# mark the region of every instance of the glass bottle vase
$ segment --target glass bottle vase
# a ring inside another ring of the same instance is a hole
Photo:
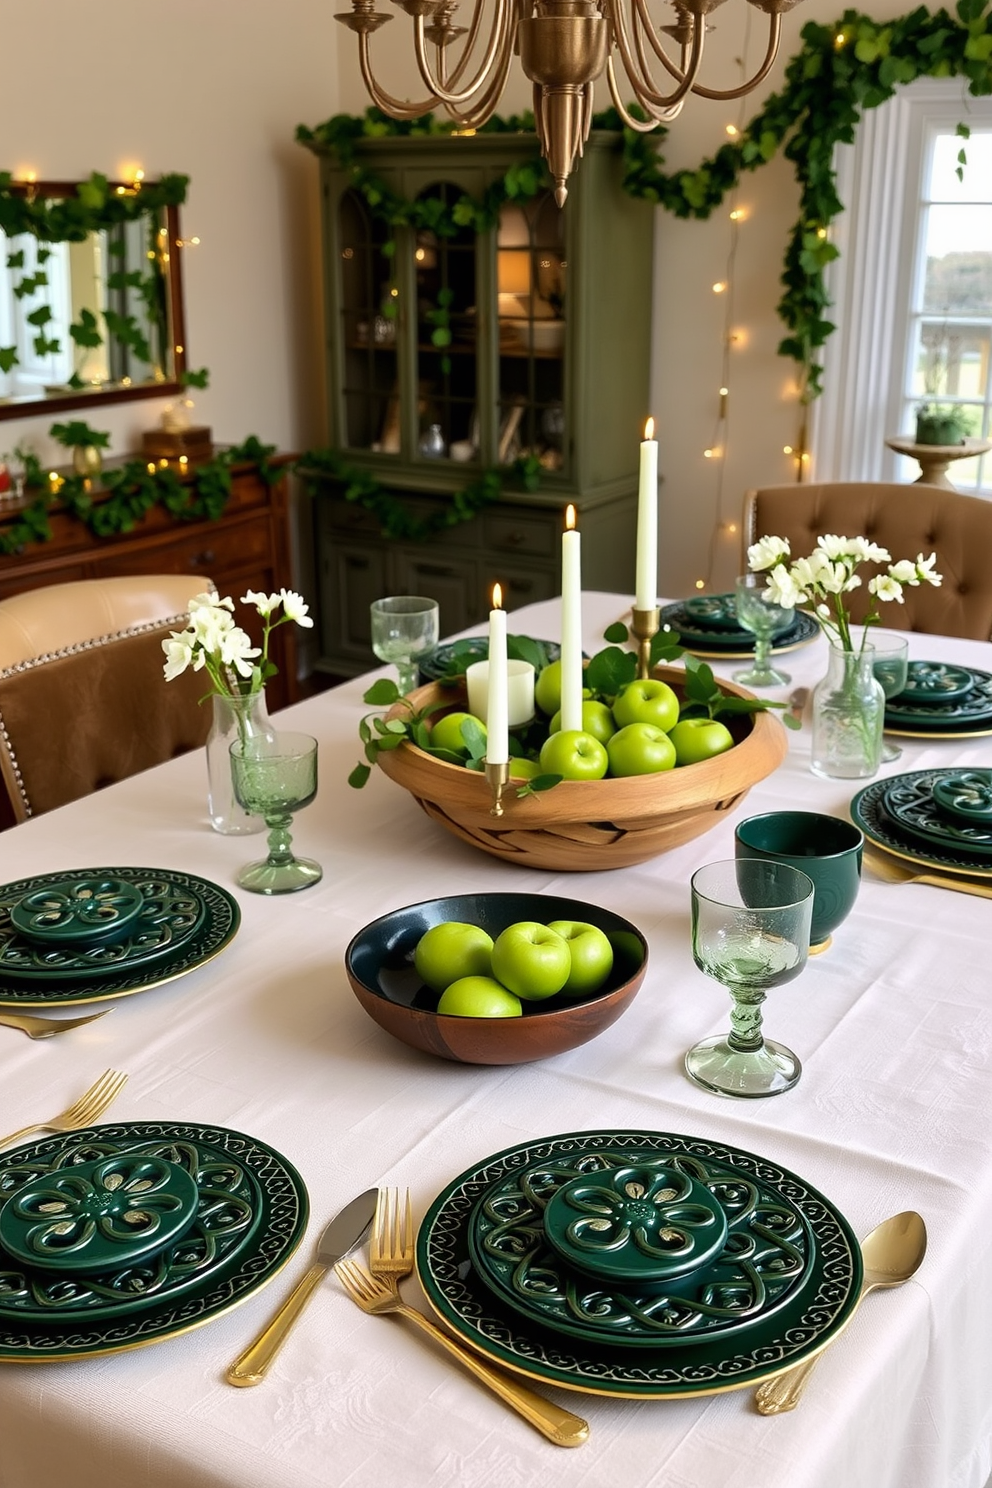
[[[874,648],[866,644],[861,651],[852,651],[831,643],[827,675],[814,688],[812,700],[812,771],[820,777],[858,779],[873,776],[878,770],[881,757],[885,702],[884,692],[873,671]]]
[[[274,739],[275,732],[268,715],[263,690],[246,697],[234,698],[216,693],[212,695],[213,717],[206,744],[208,783],[208,807],[211,825],[217,832],[227,835],[247,835],[264,831],[265,823],[262,817],[248,813],[235,798],[229,748],[235,740],[259,736]]]

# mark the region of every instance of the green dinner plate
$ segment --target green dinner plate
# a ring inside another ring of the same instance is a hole
[[[419,1278],[432,1307],[455,1332],[494,1363],[535,1380],[597,1394],[635,1398],[659,1398],[714,1394],[755,1384],[816,1354],[843,1329],[857,1305],[862,1276],[861,1248],[843,1216],[806,1181],[769,1160],[722,1143],[669,1133],[600,1130],[566,1134],[526,1142],[483,1160],[447,1185],[430,1207],[418,1234],[416,1258]],[[746,1183],[759,1183],[801,1216],[815,1242],[809,1280],[774,1314],[733,1335],[652,1351],[571,1338],[522,1316],[504,1303],[475,1267],[468,1244],[472,1217],[484,1197],[512,1176],[565,1156],[578,1162],[605,1149],[642,1158],[687,1156],[734,1171]]]
[[[963,699],[974,685],[974,674],[971,670],[933,661],[915,660],[908,663],[906,687],[890,701],[898,705],[919,704],[932,707]]]
[[[27,895],[18,884],[0,889],[0,981],[9,976],[16,980],[42,983],[92,981],[94,977],[128,972],[178,952],[197,934],[207,911],[195,881],[155,871],[131,870],[114,875],[123,888],[136,891],[141,900],[138,912],[116,940],[99,939],[88,944],[42,940],[24,930],[24,908],[46,902],[45,885],[34,879]],[[53,897],[63,898],[75,883],[86,885],[108,880],[110,875],[83,870],[46,876]]]
[[[88,973],[65,976],[58,965],[32,962],[33,973],[13,972],[8,964],[0,969],[0,1007],[23,1008],[72,1005],[125,996],[161,985],[207,963],[231,941],[240,924],[240,906],[227,890],[205,879],[173,870],[136,867],[117,867],[110,869],[82,868],[29,878],[4,886],[0,893],[0,938],[10,947],[29,945],[10,931],[9,905],[28,893],[47,884],[102,874],[140,885],[150,901],[163,906],[163,922],[173,941],[162,954],[120,965],[102,957],[118,948],[113,946],[94,948],[88,953],[94,958]],[[71,951],[50,953],[35,945],[30,952],[33,956],[71,956]]]
[[[191,1123],[137,1122],[104,1125],[32,1141],[0,1156],[0,1203],[36,1191],[55,1175],[71,1175],[74,1166],[89,1172],[100,1160],[127,1155],[159,1158],[178,1165],[196,1182],[200,1201],[192,1227],[161,1251],[93,1277],[30,1267],[0,1249],[0,1362],[60,1361],[130,1349],[184,1333],[209,1321],[242,1302],[272,1279],[294,1252],[303,1235],[308,1217],[308,1198],[301,1176],[283,1156],[256,1139],[224,1128]]]
[[[987,860],[962,848],[930,846],[908,836],[885,809],[884,797],[887,787],[897,778],[909,785],[922,781],[926,789],[932,789],[933,782],[948,775],[947,767],[935,767],[927,770],[912,772],[870,783],[855,795],[850,806],[851,817],[860,828],[868,842],[907,862],[953,874],[962,874],[974,877],[992,877],[992,867]]]
[[[740,630],[725,633],[685,623],[686,618],[682,609],[682,602],[661,609],[661,625],[668,624],[676,633],[683,648],[704,659],[729,660],[748,659],[753,656],[754,646],[752,633]],[[802,611],[797,611],[793,622],[773,639],[771,649],[772,653],[779,654],[793,650],[810,642],[821,633],[816,619]]]
[[[992,824],[978,820],[969,822],[952,816],[943,810],[934,796],[934,786],[961,777],[973,776],[974,771],[963,768],[957,771],[945,770],[927,772],[920,778],[912,779],[902,776],[889,778],[882,795],[883,809],[901,832],[924,845],[953,852],[964,851],[986,861],[992,860]]]
[[[885,726],[888,732],[912,730],[920,736],[939,735],[992,728],[992,673],[970,668],[973,684],[962,697],[938,703],[927,701],[911,702],[905,692],[886,703]]]
[[[683,1346],[750,1328],[785,1304],[813,1275],[816,1249],[812,1231],[799,1210],[761,1180],[709,1158],[609,1146],[551,1156],[494,1184],[479,1201],[468,1224],[468,1248],[477,1272],[503,1302],[529,1321],[587,1342],[654,1350]]]
[[[702,599],[677,601],[663,607],[660,612],[661,626],[667,625],[678,632],[684,642],[710,645],[716,648],[753,648],[753,633],[737,622],[734,595],[705,596],[711,606],[709,618],[704,619],[693,607],[702,603]],[[774,635],[773,644],[787,642],[794,637],[799,628],[801,612],[797,612]]]

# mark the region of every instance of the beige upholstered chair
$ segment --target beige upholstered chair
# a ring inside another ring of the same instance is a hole
[[[935,553],[943,582],[939,588],[926,585],[904,589],[905,603],[884,605],[883,623],[894,628],[986,640],[992,638],[992,502],[931,485],[853,482],[785,485],[753,489],[745,497],[743,527],[745,548],[760,536],[777,535],[789,539],[793,558],[808,555],[820,535],[864,536],[886,548],[896,560]],[[869,597],[865,586],[850,595],[852,618],[862,619]]]
[[[26,820],[204,743],[211,713],[198,703],[205,689],[202,675],[189,673],[167,684],[164,679],[162,640],[185,625],[188,600],[210,585],[202,576],[155,575],[69,582],[31,591],[0,602],[0,773],[10,801],[4,824]]]

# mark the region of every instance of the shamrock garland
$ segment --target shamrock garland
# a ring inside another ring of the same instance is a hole
[[[800,214],[788,237],[781,279],[784,291],[777,308],[788,332],[778,351],[798,363],[802,402],[810,403],[822,392],[822,368],[816,358],[834,328],[826,315],[829,304],[823,272],[839,252],[829,239],[829,225],[842,209],[832,162],[835,144],[852,142],[862,112],[891,98],[898,87],[923,76],[964,78],[972,96],[992,94],[992,33],[987,0],[958,0],[954,15],[920,6],[904,16],[880,22],[851,8],[832,24],[808,23],[801,32],[802,47],[789,61],[782,89],[769,97],[741,132],[696,169],[665,174],[660,150],[666,130],[644,136],[624,127],[615,109],[594,116],[594,128],[623,132],[623,186],[630,194],[654,202],[681,218],[707,219],[745,174],[768,162],[781,150],[792,163],[800,189]],[[362,116],[338,115],[312,130],[300,125],[296,139],[316,150],[333,150],[374,214],[391,225],[408,224],[450,236],[461,227],[493,228],[503,201],[530,198],[549,183],[542,161],[536,159],[514,167],[478,201],[464,195],[446,209],[438,198],[402,199],[382,179],[356,161],[356,141],[375,136],[450,134],[455,126],[432,118],[399,123],[371,108]],[[489,121],[483,132],[533,130],[531,115]],[[957,130],[966,139],[968,131],[963,123]]]

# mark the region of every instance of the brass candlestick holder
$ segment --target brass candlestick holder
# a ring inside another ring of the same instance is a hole
[[[502,796],[510,777],[510,771],[509,762],[491,762],[487,759],[484,766],[484,773],[492,793],[492,804],[490,814],[500,818],[503,814]]]
[[[638,642],[637,665],[637,677],[642,680],[650,675],[651,664],[650,660],[651,644],[660,627],[660,608],[656,606],[649,609],[632,608],[630,630]]]

